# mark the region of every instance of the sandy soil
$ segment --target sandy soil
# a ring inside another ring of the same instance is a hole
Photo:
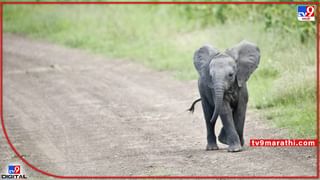
[[[257,176],[275,175],[316,175],[316,148],[306,148],[280,147],[276,148],[258,147],[248,147],[249,139],[254,138],[287,138],[285,131],[277,129],[261,118],[258,111],[248,110],[245,128],[246,147],[244,151],[237,153],[228,153],[225,145],[219,144],[220,150],[216,151],[205,151],[205,125],[200,104],[196,107],[195,114],[191,114],[186,111],[192,101],[198,97],[196,81],[181,82],[176,80],[167,72],[156,72],[138,64],[127,61],[108,59],[78,50],[65,48],[42,41],[37,41],[15,35],[5,34],[4,38],[3,69],[3,113],[6,129],[12,142],[17,149],[30,163],[43,170],[58,175],[202,175]],[[22,163],[14,154],[1,132],[0,139],[0,161],[1,165],[15,162]],[[22,164],[28,177],[43,179],[47,177]],[[7,167],[2,165],[0,172],[5,172]],[[221,127],[219,122],[217,130]]]

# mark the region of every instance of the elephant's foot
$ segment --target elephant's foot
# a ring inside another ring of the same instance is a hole
[[[238,152],[242,150],[242,148],[240,144],[235,144],[237,145],[230,145],[228,148],[228,152]]]
[[[209,144],[206,146],[206,150],[209,151],[214,150],[218,150],[219,149],[217,145],[218,144]]]

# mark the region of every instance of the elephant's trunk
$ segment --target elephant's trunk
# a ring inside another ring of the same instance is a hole
[[[220,113],[221,108],[223,105],[223,100],[224,92],[223,85],[221,84],[217,84],[217,85],[214,89],[215,97],[214,101],[215,103],[215,107],[214,112],[210,121],[212,123],[216,121]]]

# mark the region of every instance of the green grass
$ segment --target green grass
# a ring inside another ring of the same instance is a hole
[[[20,34],[34,38],[43,39],[70,47],[83,49],[113,58],[119,58],[136,61],[157,70],[173,72],[174,76],[182,80],[197,79],[197,74],[193,66],[192,58],[195,49],[206,43],[210,43],[222,50],[231,46],[244,39],[257,43],[261,50],[261,64],[249,81],[250,106],[258,109],[270,120],[279,127],[288,129],[291,137],[302,138],[315,138],[316,110],[316,90],[315,86],[316,70],[315,65],[316,59],[315,40],[311,39],[304,44],[300,43],[299,32],[284,33],[280,28],[271,28],[266,32],[264,24],[258,20],[238,21],[228,21],[223,25],[213,18],[213,26],[203,27],[196,18],[190,18],[180,12],[181,8],[174,5],[141,5],[137,6],[131,5],[63,5],[6,5],[4,9],[4,32]],[[288,21],[296,21],[296,17],[292,16]]]

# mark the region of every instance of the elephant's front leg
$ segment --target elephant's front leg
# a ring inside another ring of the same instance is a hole
[[[223,124],[223,129],[227,138],[227,144],[229,145],[228,150],[230,152],[236,152],[241,151],[241,146],[239,137],[237,132],[235,126],[233,119],[233,115],[232,110],[230,106],[229,102],[225,101],[224,103],[223,101],[223,106],[221,110],[220,116]]]
[[[217,150],[218,148],[216,141],[215,130],[215,122],[213,123],[210,122],[211,118],[213,114],[214,107],[209,104],[206,99],[207,98],[202,98],[202,105],[205,119],[207,132],[207,145],[206,150]]]
[[[241,103],[243,104],[239,104],[235,110],[234,115],[234,119],[235,127],[239,136],[242,147],[244,144],[244,139],[243,135],[245,119],[247,106],[247,103]]]
[[[244,126],[246,114],[248,98],[248,94],[246,86],[244,86],[242,90],[239,93],[239,98],[237,107],[235,108],[234,115],[234,119],[235,127],[239,136],[241,143],[242,147],[244,144],[244,140],[243,136]]]

